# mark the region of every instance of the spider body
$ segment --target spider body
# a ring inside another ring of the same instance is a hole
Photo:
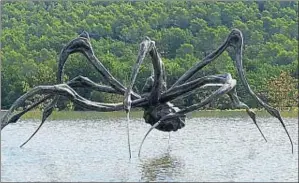
[[[245,109],[248,114],[266,141],[264,136],[256,122],[255,113],[244,103],[239,99],[236,89],[236,80],[232,78],[229,73],[204,76],[200,78],[194,78],[195,73],[210,63],[225,51],[228,47],[232,47],[235,54],[232,58],[235,62],[238,74],[243,85],[248,94],[269,112],[269,114],[275,117],[279,120],[288,136],[291,143],[293,153],[293,144],[288,132],[278,110],[265,103],[252,91],[248,83],[243,70],[242,59],[243,36],[240,30],[233,29],[219,48],[212,52],[184,73],[171,87],[167,88],[166,83],[166,77],[164,65],[155,45],[154,41],[147,37],[141,42],[136,62],[132,69],[131,79],[128,86],[126,87],[112,75],[96,57],[93,50],[88,33],[84,31],[75,39],[69,42],[62,50],[59,56],[57,78],[57,85],[37,86],[16,100],[1,120],[1,130],[10,123],[14,123],[24,114],[48,99],[52,99],[52,102],[44,109],[41,124],[37,129],[22,146],[28,142],[37,132],[43,124],[49,115],[53,112],[54,108],[61,96],[67,97],[68,99],[86,109],[104,112],[111,111],[126,110],[128,119],[127,121],[129,127],[129,113],[132,108],[143,108],[145,122],[151,125],[141,144],[140,149],[146,137],[152,129],[156,129],[167,132],[179,130],[185,126],[185,118],[187,113],[197,110],[224,95],[228,95],[234,107]],[[85,77],[79,76],[63,84],[63,69],[69,55],[74,53],[79,53],[83,54],[99,73],[108,85],[104,85],[98,84]],[[89,88],[101,92],[117,94],[125,97],[122,103],[101,103],[89,100],[79,95],[75,90],[77,87]],[[179,108],[174,106],[171,101],[178,98],[182,98],[198,89],[202,89],[210,86],[218,87],[217,91],[212,91],[210,95],[200,102],[185,107]],[[152,62],[152,74],[147,80],[141,95],[133,91],[133,87],[140,67],[146,55],[150,55]],[[12,115],[14,111],[35,94],[47,94],[44,98],[38,101],[22,111],[16,114]]]
[[[149,101],[148,105],[144,106],[143,109],[144,110],[143,117],[146,123],[150,124],[152,126],[162,119],[166,116],[172,114],[173,114],[179,111],[179,108],[175,106],[170,102],[162,102],[156,101],[156,103],[154,103],[149,100]],[[159,125],[155,127],[155,129],[166,132],[175,131],[184,127],[185,125],[185,115],[181,116],[176,116],[162,121]],[[147,98],[151,98],[151,96],[150,95],[153,89],[155,80],[154,77],[154,72],[152,72],[152,76],[148,77],[141,91],[143,94],[142,96]],[[161,90],[160,95],[167,90],[165,73],[161,80],[161,85],[162,89]],[[162,65],[163,67],[163,63],[161,63]]]
[[[150,124],[152,126],[158,122],[159,121],[164,117],[170,114],[176,113],[179,109],[179,108],[174,106],[172,103],[168,102],[166,103],[159,103],[158,105],[154,106],[145,107],[143,117],[146,123]],[[158,130],[166,132],[175,131],[184,127],[185,125],[185,116],[186,118],[185,114],[184,116],[175,117],[164,120],[156,127],[154,127]]]

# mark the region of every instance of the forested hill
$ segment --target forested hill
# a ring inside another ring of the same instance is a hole
[[[148,36],[155,41],[167,71],[168,86],[173,83],[188,69],[218,47],[224,40],[232,28],[238,28],[243,32],[245,43],[243,61],[247,77],[252,89],[264,99],[273,104],[286,106],[296,104],[298,93],[295,79],[298,73],[298,2],[214,2],[176,1],[161,2],[157,1],[141,2],[61,1],[45,2],[41,1],[15,2],[2,2],[1,7],[2,30],[1,35],[1,104],[2,108],[7,108],[19,97],[31,88],[38,85],[52,84],[56,83],[57,59],[62,47],[76,37],[84,30],[90,33],[92,45],[96,55],[117,79],[126,85],[131,73],[131,67],[136,61],[139,45],[144,37]],[[243,101],[253,107],[257,107],[255,102],[245,92],[237,76],[235,67],[230,56],[234,53],[230,49],[196,75],[199,77],[211,74],[230,72],[233,77],[238,79],[237,90]],[[97,82],[101,82],[100,76],[81,54],[76,54],[70,56],[65,68],[65,79],[71,79],[78,75],[86,76]],[[114,102],[117,98],[95,92],[80,90],[82,95],[93,100],[109,102]],[[149,75],[151,67],[147,58],[137,78],[137,90],[141,89],[145,80]],[[207,92],[200,92],[189,97],[184,102],[188,104],[201,100]],[[226,108],[229,100],[218,100],[213,107]],[[281,89],[285,89],[284,93],[276,92]]]

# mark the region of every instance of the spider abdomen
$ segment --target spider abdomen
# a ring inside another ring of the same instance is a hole
[[[178,111],[180,109],[179,108],[174,106],[174,105],[169,102],[160,104],[153,106],[145,107],[144,112],[143,118],[144,118],[146,123],[150,124],[152,126],[156,123],[163,117],[171,113],[174,113]],[[185,116],[181,117],[177,117],[164,120],[155,128],[158,130],[168,132],[173,131],[177,131],[177,130],[182,128],[186,125],[184,124],[185,120]]]

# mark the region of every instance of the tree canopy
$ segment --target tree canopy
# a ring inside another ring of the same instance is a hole
[[[243,55],[244,65],[248,80],[253,89],[264,98],[274,103],[280,97],[272,97],[276,85],[272,78],[279,78],[282,71],[283,76],[294,84],[285,91],[293,93],[298,87],[297,81],[298,69],[298,2],[278,2],[274,1],[248,2],[208,2],[186,1],[117,1],[23,1],[13,2],[1,1],[1,17],[2,21],[1,46],[1,102],[1,108],[8,108],[19,97],[31,88],[38,85],[55,84],[58,56],[63,46],[76,37],[84,30],[90,33],[91,41],[96,55],[116,78],[126,85],[129,79],[132,66],[136,61],[139,44],[145,36],[149,36],[156,44],[166,68],[168,86],[172,84],[187,70],[219,46],[224,40],[232,28],[238,28],[243,32],[245,44]],[[101,83],[101,77],[86,60],[81,54],[70,55],[65,71],[65,78],[71,79],[78,75],[86,76],[96,82]],[[224,73],[228,72],[238,80],[234,63],[231,58],[231,52],[225,51],[219,58],[199,72],[196,76],[201,77],[209,74]],[[114,102],[122,97],[115,98],[108,95],[87,90],[79,90],[80,94],[90,99],[106,102]],[[140,91],[151,71],[150,63],[147,59],[139,73],[135,87]],[[245,92],[240,81],[237,90],[243,101],[252,107],[258,107],[255,101]],[[179,104],[185,105],[199,101],[206,95],[206,91],[200,91],[196,94],[188,97]],[[223,100],[218,100],[213,107],[227,108],[230,106]]]

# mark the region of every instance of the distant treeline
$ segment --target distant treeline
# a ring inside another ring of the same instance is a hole
[[[292,106],[297,105],[298,99],[298,2],[277,1],[241,2],[223,2],[171,1],[164,2],[158,1],[115,2],[91,1],[25,1],[9,2],[1,2],[1,19],[2,24],[1,43],[1,107],[6,109],[20,96],[35,86],[55,84],[56,78],[58,56],[63,46],[76,37],[84,30],[90,33],[91,41],[96,55],[116,78],[126,85],[130,77],[132,65],[136,62],[139,44],[145,36],[149,36],[156,44],[166,68],[168,86],[175,82],[181,75],[193,65],[218,47],[224,40],[232,28],[239,28],[243,33],[245,42],[243,60],[246,76],[253,90],[264,100],[276,106]],[[225,52],[216,60],[197,73],[196,77],[229,72],[237,81],[237,91],[243,102],[252,107],[258,107],[256,102],[247,94],[238,78],[231,55],[235,53],[229,50]],[[96,82],[101,83],[101,77],[82,55],[76,54],[70,56],[65,68],[65,79],[71,79],[78,75],[86,76]],[[83,96],[92,100],[106,102],[122,101],[122,96],[115,96],[82,89],[77,91]],[[150,62],[148,58],[138,74],[135,91],[140,91],[151,71]],[[187,105],[200,101],[212,91],[204,90],[180,100],[176,101],[178,105]],[[223,97],[207,107],[224,109],[230,107],[229,97]]]

